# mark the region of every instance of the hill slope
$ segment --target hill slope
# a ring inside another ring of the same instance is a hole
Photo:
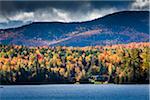
[[[31,46],[40,46],[45,45],[50,46],[54,46],[58,45],[63,46],[86,46],[105,45],[118,44],[122,43],[139,42],[147,42],[149,38],[149,12],[147,11],[124,11],[122,12],[114,13],[95,20],[84,22],[71,23],[51,22],[35,22],[21,27],[9,29],[1,29],[0,32],[0,43],[5,44],[13,44]]]

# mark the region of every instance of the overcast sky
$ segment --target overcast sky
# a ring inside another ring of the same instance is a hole
[[[20,0],[16,1],[0,1],[0,23],[3,23],[13,21],[22,21],[25,23],[29,21],[33,21],[31,22],[38,21],[48,21],[52,22],[52,21],[71,22],[78,22],[90,20],[101,17],[105,15],[120,11],[129,10],[148,10],[149,6],[149,0],[120,0],[112,1],[108,0],[102,1],[73,1],[75,2],[67,1],[43,1]],[[1,24],[0,26],[1,28]]]

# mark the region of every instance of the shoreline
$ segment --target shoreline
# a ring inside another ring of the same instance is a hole
[[[37,86],[40,85],[38,86],[43,85],[150,85],[150,83],[139,83],[141,84],[137,83],[133,83],[123,84],[121,84],[107,83],[108,84],[104,83],[106,84],[96,84],[92,83],[94,84],[90,83],[79,84],[73,83],[75,84],[69,83],[64,83],[66,84],[58,83],[53,84],[55,83],[51,84],[53,83],[49,84],[50,83],[44,83],[42,84],[0,84],[0,86],[14,86],[14,85],[17,86],[25,86],[23,85],[27,86],[25,85],[29,86],[33,85]],[[0,87],[1,88],[3,87]]]

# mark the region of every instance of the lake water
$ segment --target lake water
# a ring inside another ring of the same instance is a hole
[[[0,86],[4,88],[0,88],[0,100],[149,100],[149,85],[91,85],[87,85],[83,84],[85,85],[27,85],[19,86],[15,85],[11,86]]]

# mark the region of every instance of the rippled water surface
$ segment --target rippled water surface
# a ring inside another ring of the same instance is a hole
[[[16,86],[18,85],[10,86],[1,86],[0,91],[0,99],[3,100],[149,100],[149,85],[91,85],[87,85],[83,84],[85,85],[22,85]]]

